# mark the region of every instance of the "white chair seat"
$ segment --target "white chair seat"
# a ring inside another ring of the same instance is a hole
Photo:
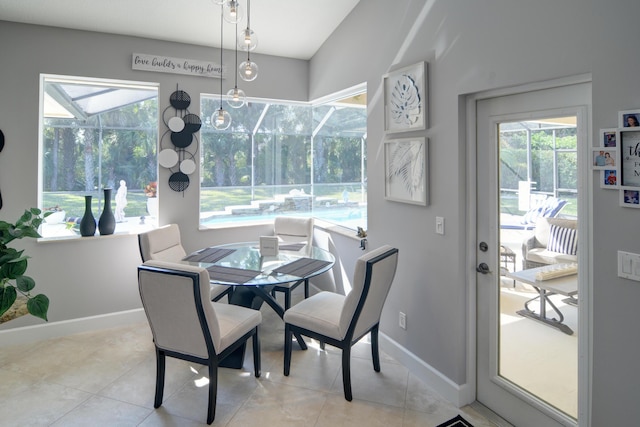
[[[346,331],[340,330],[340,319],[346,298],[344,295],[324,291],[314,295],[312,298],[303,300],[286,311],[284,317],[284,322],[306,329],[313,330],[321,334],[340,340],[344,338]]]
[[[215,350],[220,352],[226,349],[232,344],[240,339],[247,331],[261,323],[261,315],[260,311],[235,305],[223,303],[212,302],[215,311],[219,326],[220,334],[220,348]]]

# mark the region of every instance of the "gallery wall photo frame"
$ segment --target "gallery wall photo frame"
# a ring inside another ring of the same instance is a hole
[[[428,63],[423,61],[413,65],[389,72],[383,76],[384,112],[384,132],[389,133],[407,132],[426,129],[428,125]]]
[[[640,208],[640,187],[633,188],[624,188],[619,192],[620,196],[620,206],[624,207],[635,208]]]
[[[622,187],[640,188],[640,127],[636,129],[630,128],[620,129],[619,146],[619,169],[620,173],[619,182]]]
[[[633,110],[618,111],[618,124],[619,128],[625,128],[640,127],[640,108]]]
[[[605,169],[600,172],[600,188],[619,190],[619,176],[618,178],[619,172],[617,168],[615,169]]]
[[[427,206],[429,201],[428,183],[428,139],[424,137],[416,137],[412,138],[402,138],[384,141],[385,192],[384,196],[386,200],[418,205]]]
[[[596,170],[615,169],[618,163],[617,160],[617,149],[613,149],[604,147],[597,147],[592,149],[592,168]]]
[[[600,129],[600,142],[598,146],[608,148],[617,148],[617,145],[619,138],[618,128],[606,128],[604,129]]]

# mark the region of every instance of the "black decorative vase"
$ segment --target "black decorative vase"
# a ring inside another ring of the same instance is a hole
[[[108,188],[104,188],[104,208],[99,220],[98,224],[98,228],[101,235],[109,235],[114,233],[116,224],[115,216],[114,216],[111,205],[111,197],[112,189]]]
[[[92,200],[92,196],[88,195],[89,196],[85,196],[85,212],[81,220],[80,225],[80,230],[81,236],[87,237],[88,236],[94,236],[96,229],[96,222],[91,210]]]

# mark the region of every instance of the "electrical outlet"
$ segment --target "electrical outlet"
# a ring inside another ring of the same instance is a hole
[[[399,325],[402,329],[406,330],[406,314],[403,312],[399,312]]]

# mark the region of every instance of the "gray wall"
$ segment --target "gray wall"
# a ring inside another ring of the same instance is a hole
[[[617,127],[617,111],[640,108],[640,88],[637,84],[640,62],[635,46],[640,34],[636,20],[637,1],[625,0],[602,2],[581,0],[503,1],[496,0],[470,1],[370,0],[362,1],[311,61],[310,94],[312,99],[366,80],[369,100],[368,142],[369,240],[373,246],[385,242],[400,247],[400,264],[397,278],[384,310],[382,331],[421,359],[460,385],[470,380],[465,369],[468,277],[474,274],[472,263],[465,263],[467,239],[465,184],[465,120],[461,101],[466,94],[577,75],[592,73],[593,101],[592,139],[597,141],[599,128]],[[640,345],[634,330],[640,321],[640,312],[636,308],[640,295],[639,283],[617,277],[616,250],[640,253],[640,234],[637,230],[638,210],[618,207],[618,192],[599,189],[596,173],[593,177],[593,269],[592,313],[593,337],[582,336],[593,343],[593,380],[592,425],[625,425],[624,417],[639,417],[640,375],[635,367]],[[424,134],[430,139],[430,175],[431,205],[425,208],[384,201],[381,147],[383,137],[382,74],[424,60],[429,61],[430,127]],[[435,216],[445,216],[446,235],[435,235]],[[397,327],[397,311],[408,313],[407,332]]]
[[[635,0],[614,0],[599,3],[585,0],[481,1],[363,0],[309,63],[270,57],[259,58],[261,77],[246,91],[252,95],[305,100],[317,98],[365,81],[368,85],[369,119],[368,131],[369,241],[372,247],[386,242],[401,249],[398,274],[383,315],[382,332],[453,382],[462,385],[469,381],[466,363],[468,285],[473,266],[466,262],[467,243],[466,166],[464,117],[460,113],[464,94],[588,73],[593,75],[592,139],[597,139],[598,129],[616,126],[618,111],[640,107],[640,90],[636,84],[640,61],[635,51],[638,35]],[[0,126],[8,141],[0,157],[0,183],[5,201],[0,218],[14,220],[25,207],[37,204],[38,73],[53,73],[160,82],[162,106],[177,84],[193,96],[201,92],[216,93],[217,80],[130,70],[130,54],[136,52],[197,59],[215,58],[215,49],[140,39],[12,24],[0,21],[2,67],[0,85]],[[640,285],[616,276],[616,250],[640,253],[640,235],[634,227],[640,211],[618,207],[617,192],[599,189],[595,174],[592,198],[593,242],[592,338],[593,354],[592,425],[624,425],[623,419],[640,418],[638,382],[640,378],[635,364],[640,348],[634,326],[640,323]],[[52,297],[51,322],[139,308],[134,271],[139,261],[135,236],[116,236],[79,241],[39,244],[24,242],[33,258],[31,268],[39,289]],[[382,74],[422,60],[429,61],[430,128],[422,133],[430,139],[430,207],[421,207],[384,201],[381,148],[383,139]],[[251,238],[265,230],[244,228],[198,232],[197,191],[176,194],[166,190],[161,199],[162,223],[179,222],[190,250],[208,244]],[[435,216],[446,217],[446,235],[434,234]],[[401,310],[408,314],[408,331],[397,328],[397,312]],[[16,320],[11,327],[37,323],[28,317]],[[353,259],[358,251],[341,250]],[[161,173],[160,184],[166,183],[166,172]]]
[[[199,93],[219,93],[219,79],[131,70],[131,57],[134,52],[190,59],[219,61],[219,50],[198,46],[190,46],[153,40],[19,24],[0,21],[0,31],[2,66],[0,82],[0,128],[5,133],[6,145],[0,157],[0,182],[4,203],[0,219],[14,222],[26,208],[37,205],[38,169],[39,75],[43,73],[152,82],[159,83],[160,113],[177,85],[192,96],[190,111],[199,114]],[[32,258],[29,262],[29,274],[36,280],[38,292],[45,293],[51,300],[48,320],[55,322],[141,308],[137,289],[136,268],[140,262],[136,235],[111,236],[39,243],[29,240],[16,241]],[[184,194],[170,191],[167,182],[170,172],[162,167],[159,173],[161,223],[175,222],[180,225],[185,247],[189,251],[208,245],[236,241],[255,240],[256,236],[267,233],[268,227],[246,227],[198,232],[198,185],[191,185]],[[308,99],[308,62],[270,56],[252,55],[260,65],[260,78],[242,87],[252,97],[281,98],[304,101]],[[3,325],[0,330],[40,323],[36,318],[26,316]],[[226,78],[223,83],[223,92],[233,87],[234,78]],[[233,64],[234,52],[225,52],[225,64]]]

